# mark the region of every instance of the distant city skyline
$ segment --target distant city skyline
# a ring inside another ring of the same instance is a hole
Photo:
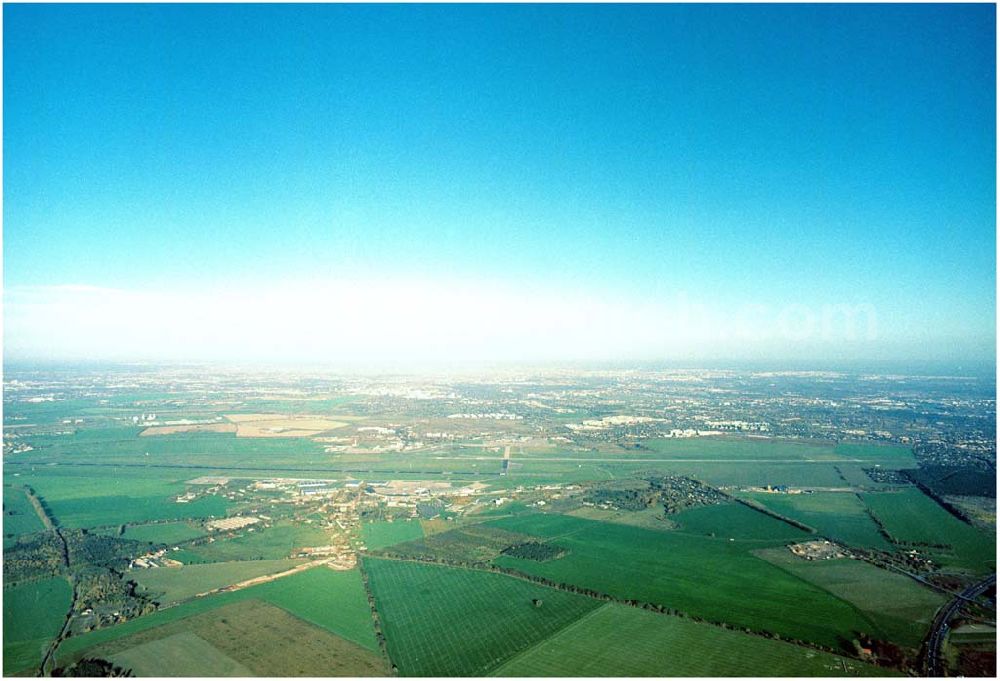
[[[539,6],[4,5],[4,360],[273,361],[352,363],[599,361],[994,361],[996,349],[995,10],[993,5]]]

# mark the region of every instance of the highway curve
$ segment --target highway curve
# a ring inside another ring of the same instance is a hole
[[[942,657],[942,648],[950,628],[949,623],[958,612],[964,603],[971,601],[979,596],[996,583],[996,573],[968,587],[947,604],[939,610],[936,616],[926,644],[924,665],[926,676],[939,677],[945,676]]]

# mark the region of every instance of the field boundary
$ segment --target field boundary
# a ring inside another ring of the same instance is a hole
[[[43,524],[46,530],[55,531],[58,524],[53,515],[52,516],[45,505],[30,486],[25,486],[21,489],[27,497],[30,503]]]
[[[930,489],[929,487],[910,473],[910,469],[902,469],[902,474],[916,486],[919,491],[939,505],[944,510],[965,524],[975,527],[971,520],[963,512]]]
[[[725,629],[763,638],[783,641],[790,644],[852,659],[865,664],[872,664],[851,651],[834,649],[823,645],[783,636],[775,632],[754,630],[747,627],[742,627],[726,622],[710,620],[663,605],[632,599],[623,599],[588,588],[553,581],[547,578],[529,575],[513,569],[494,565],[490,563],[469,563],[444,559],[427,559],[387,552],[376,554],[362,554],[369,558],[391,560],[429,565],[437,565],[500,574],[554,589],[589,597],[594,599],[658,613],[667,616],[672,616]],[[814,587],[800,576],[795,578]],[[852,604],[844,602],[850,607],[856,610]],[[864,621],[869,622],[868,617],[863,617]]]
[[[855,604],[848,601],[818,583],[812,582],[776,563],[771,562],[751,552],[754,557],[771,565],[788,575],[814,588],[821,590],[837,600],[842,602],[852,609],[862,620],[866,622],[884,638],[885,633],[879,625],[865,612],[859,609]]]
[[[361,576],[363,587],[369,604],[376,641],[381,655],[386,663],[387,670],[390,675],[396,675],[398,671],[389,654],[384,633],[381,626],[381,617],[378,612],[374,596],[370,587],[369,576],[363,559],[359,559],[357,563]]]
[[[722,490],[718,490],[724,495],[737,503],[747,507],[755,511],[813,535],[818,534],[818,530],[801,522],[778,513],[756,502],[731,495]]]
[[[71,569],[71,561],[69,547],[56,518],[50,512],[47,506],[41,498],[36,495],[34,489],[26,485],[23,490],[45,527],[59,542],[62,560],[67,574],[62,576],[68,581],[71,588],[71,601],[62,626],[58,634],[50,643],[46,650],[39,667],[39,674],[43,676],[49,675],[55,662],[56,653],[63,640],[67,638],[79,595],[76,580]]]
[[[612,606],[614,604],[609,602],[603,604],[551,633],[550,635],[523,649],[507,659],[502,661],[493,668],[486,670],[487,673],[492,673],[497,671],[509,664],[535,650],[556,636],[564,633],[596,615],[598,613]]]

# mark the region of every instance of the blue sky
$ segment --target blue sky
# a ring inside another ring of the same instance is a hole
[[[284,353],[345,354],[369,346],[372,317],[392,316],[394,291],[424,291],[409,324],[426,337],[426,345],[451,355],[455,325],[478,325],[462,345],[470,357],[521,359],[580,358],[668,358],[708,352],[717,356],[983,358],[995,349],[995,26],[993,6],[139,6],[4,6],[4,276],[7,355],[170,355],[150,340],[163,330],[118,329],[111,322],[145,297],[175,316],[175,350],[187,356],[224,356],[232,339],[219,330],[198,334],[219,307],[242,319],[266,293],[282,289],[300,305],[280,333],[264,318],[244,331],[271,335],[247,356],[265,359]],[[773,325],[780,314],[820,316],[827,305],[868,305],[878,317],[878,332],[845,345],[841,337],[707,339],[677,324],[679,300],[709,309],[710,327],[749,305],[767,309],[758,322]],[[93,319],[53,342],[47,319],[70,307]],[[503,352],[488,340],[499,323],[535,334],[503,336]],[[327,301],[382,285],[361,307]],[[301,346],[289,339],[300,333],[356,340]],[[623,324],[643,324],[643,314],[659,317],[639,342]],[[406,356],[406,332],[379,352]],[[489,298],[502,319],[468,307]],[[596,327],[603,329],[586,347],[573,344]],[[201,319],[184,315],[197,301],[206,311]]]

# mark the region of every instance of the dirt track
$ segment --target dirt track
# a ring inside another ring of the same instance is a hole
[[[221,587],[205,592],[197,594],[194,598],[198,598],[217,593],[236,591],[253,586],[276,580],[311,568],[330,563],[336,558],[325,558],[301,564],[285,571],[253,578],[232,585]]]

